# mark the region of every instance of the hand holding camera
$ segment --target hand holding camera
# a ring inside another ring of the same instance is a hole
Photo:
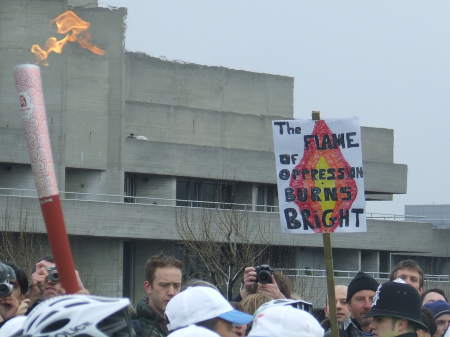
[[[274,299],[286,298],[279,289],[273,274],[272,268],[268,265],[261,265],[254,267],[246,267],[244,271],[244,280],[243,289],[241,289],[241,295],[243,298],[247,295],[253,293],[260,292],[265,294]]]
[[[54,264],[48,261],[42,260],[36,264],[35,270],[32,274],[32,281],[27,296],[31,301],[33,303],[41,298],[49,275],[49,269],[54,268]],[[55,269],[57,274],[56,267]]]

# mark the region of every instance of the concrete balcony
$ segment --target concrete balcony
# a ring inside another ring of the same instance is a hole
[[[63,206],[68,233],[74,235],[97,237],[172,240],[179,241],[180,237],[177,231],[177,215],[187,209],[193,220],[201,218],[202,212],[211,212],[213,217],[231,211],[223,209],[187,208],[168,204],[137,204],[123,203],[123,196],[115,196],[116,200],[112,201],[115,197],[110,195],[110,201],[73,200],[67,199],[63,200]],[[420,255],[425,254],[432,256],[449,256],[448,245],[450,238],[450,231],[446,230],[432,229],[432,224],[401,221],[379,220],[368,219],[368,233],[333,234],[332,239],[333,247],[338,248],[381,250],[403,252],[413,252]],[[247,213],[247,224],[251,229],[262,228],[264,232],[264,239],[255,239],[255,243],[263,243],[268,242],[272,245],[315,247],[322,247],[322,235],[290,235],[281,233],[278,213],[250,211],[243,211]],[[15,214],[25,212],[29,220],[33,225],[33,231],[40,232],[45,232],[38,202],[35,197],[13,196],[6,196],[3,191],[0,200],[0,209],[3,214],[7,213],[11,218],[9,230],[20,230],[20,224],[15,221]]]

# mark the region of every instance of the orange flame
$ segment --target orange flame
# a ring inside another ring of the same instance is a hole
[[[35,44],[31,47],[31,51],[36,57],[37,63],[44,65],[49,65],[46,61],[49,54],[53,52],[58,54],[62,54],[64,46],[68,42],[78,42],[80,46],[98,55],[104,55],[105,51],[96,46],[91,43],[91,35],[88,31],[90,23],[80,18],[75,12],[68,10],[59,15],[50,22],[55,23],[58,34],[65,34],[65,37],[59,40],[55,37],[50,37],[46,42],[45,49],[41,48],[39,45]]]

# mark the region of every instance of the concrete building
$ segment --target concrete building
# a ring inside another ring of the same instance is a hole
[[[450,229],[450,205],[442,204],[429,204],[427,205],[405,205],[405,217],[413,220],[419,222],[424,222],[431,223],[434,229]]]
[[[124,50],[125,9],[95,8],[95,1],[32,0],[3,0],[0,15],[0,210],[11,217],[8,230],[20,230],[21,224],[14,215],[24,211],[37,233],[45,232],[38,203],[34,197],[34,188],[12,74],[14,65],[33,61],[29,49],[32,44],[43,42],[55,32],[49,21],[71,6],[82,4],[74,9],[79,16],[92,23],[90,30],[95,44],[106,50],[105,56],[94,55],[74,44],[66,46],[63,55],[51,54],[48,66],[41,69],[54,157],[67,225],[77,266],[90,289],[102,295],[128,295],[135,299],[142,296],[143,264],[148,257],[161,251],[184,258],[184,251],[176,228],[177,210],[188,205],[194,213],[217,203],[247,204],[250,225],[265,223],[269,229],[276,267],[312,270],[324,268],[321,236],[289,236],[279,232],[279,218],[276,212],[276,180],[271,130],[271,120],[293,118],[293,78],[231,69],[168,61]],[[450,253],[448,249],[450,232],[435,229],[428,223],[368,220],[368,233],[338,234],[333,237],[336,270],[363,270],[379,273],[388,272],[396,256],[422,255],[426,266],[436,256],[443,262],[430,270],[431,274],[447,273]],[[367,201],[392,200],[392,194],[406,193],[407,166],[393,162],[394,130],[362,127],[366,196]]]

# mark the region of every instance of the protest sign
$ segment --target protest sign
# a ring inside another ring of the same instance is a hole
[[[273,131],[281,225],[283,232],[304,234],[315,233],[346,232],[366,232],[364,185],[364,176],[362,164],[361,141],[361,134],[359,124],[356,118],[351,119],[305,120],[295,120],[273,121]]]

